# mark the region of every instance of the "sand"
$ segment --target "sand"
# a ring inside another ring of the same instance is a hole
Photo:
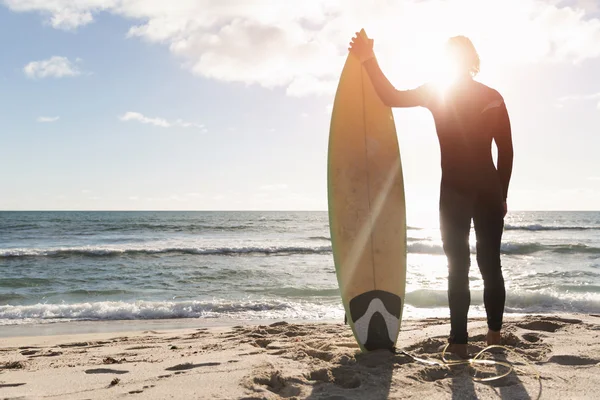
[[[487,383],[472,380],[474,369],[464,365],[450,367],[424,364],[406,355],[383,351],[361,354],[348,327],[337,323],[290,323],[282,321],[263,325],[241,325],[230,327],[202,327],[202,320],[187,321],[182,329],[169,329],[6,337],[0,339],[0,399],[136,399],[329,399],[526,399],[600,399],[600,315],[506,316],[505,343],[523,358],[540,374],[540,379],[512,353],[489,355],[499,360],[506,360],[521,369],[501,379]],[[438,361],[449,329],[448,319],[404,320],[397,351],[404,350],[417,357]],[[470,320],[471,353],[484,347],[485,320]],[[501,373],[502,367],[490,367],[476,375]],[[63,324],[63,331],[69,332],[69,324]]]

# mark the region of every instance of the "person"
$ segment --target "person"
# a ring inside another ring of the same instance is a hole
[[[431,82],[410,90],[397,90],[388,80],[380,68],[373,50],[373,40],[358,33],[351,40],[349,51],[359,58],[382,102],[391,107],[425,107],[432,113],[440,146],[441,162],[441,179],[439,205],[440,228],[443,247],[448,263],[448,297],[451,321],[448,350],[460,357],[467,358],[467,317],[470,301],[469,279],[470,257],[469,235],[472,220],[476,236],[476,258],[484,283],[484,302],[488,324],[487,345],[499,344],[506,296],[500,256],[504,219],[507,212],[507,194],[513,166],[513,149],[510,119],[503,98],[498,91],[474,80],[480,69],[480,61],[477,51],[470,40],[463,36],[452,37],[445,43],[446,55],[453,62],[455,75],[452,82],[446,89]],[[492,140],[497,144],[497,169],[492,158]]]

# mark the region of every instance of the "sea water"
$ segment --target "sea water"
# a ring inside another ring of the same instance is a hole
[[[304,320],[343,320],[343,311],[334,268],[327,212],[0,212],[0,325],[7,325],[78,320],[129,320],[183,318],[255,320],[283,319]],[[502,260],[507,289],[506,313],[546,313],[567,312],[600,313],[600,212],[511,212],[506,217],[502,248]],[[408,222],[408,266],[404,318],[447,317],[447,264],[435,218]],[[483,315],[482,282],[475,258],[475,238],[471,232],[472,264],[470,275],[472,298],[470,315]]]

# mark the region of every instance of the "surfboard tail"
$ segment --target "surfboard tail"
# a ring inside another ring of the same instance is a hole
[[[402,300],[400,296],[386,291],[376,290],[363,293],[351,299],[349,303],[349,307],[352,320],[358,341],[366,350],[387,349],[392,349],[395,345],[396,340],[400,326],[402,307]]]

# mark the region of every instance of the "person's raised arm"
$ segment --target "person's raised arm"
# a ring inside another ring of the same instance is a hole
[[[373,39],[368,39],[365,34],[358,33],[351,40],[349,51],[358,57],[367,72],[376,92],[384,104],[390,107],[409,107],[424,106],[424,102],[423,94],[419,89],[399,91],[390,82],[385,75],[378,64],[373,51]]]

